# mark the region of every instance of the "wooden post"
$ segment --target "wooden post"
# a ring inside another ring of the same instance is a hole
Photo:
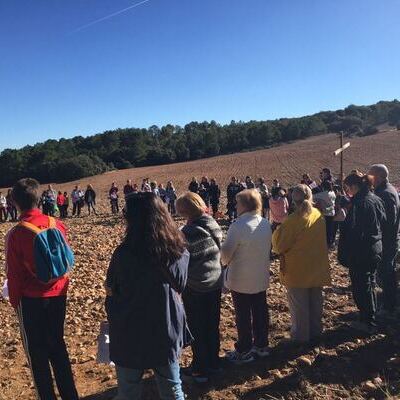
[[[338,156],[340,153],[340,184],[342,189],[343,189],[344,171],[344,157],[343,152],[350,147],[350,142],[343,144],[344,134],[342,130],[339,137],[340,139],[340,148],[334,151],[334,156]]]
[[[343,189],[344,171],[343,166],[344,168],[344,159],[343,150],[340,155],[340,181],[342,191]],[[343,148],[343,139],[344,135],[342,130],[340,133],[340,148]]]

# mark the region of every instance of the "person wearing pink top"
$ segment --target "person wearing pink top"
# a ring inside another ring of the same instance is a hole
[[[270,215],[270,221],[272,225],[272,229],[273,231],[285,220],[288,215],[289,203],[281,188],[277,187],[273,187],[271,191],[271,198],[269,199]]]

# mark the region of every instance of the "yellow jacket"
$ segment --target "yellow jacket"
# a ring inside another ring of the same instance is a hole
[[[326,230],[324,217],[315,207],[309,216],[302,216],[295,212],[288,217],[278,228],[274,233],[272,239],[273,251],[281,256],[281,281],[286,287],[301,288],[305,288],[320,287],[330,285],[330,277],[328,251],[326,239]]]

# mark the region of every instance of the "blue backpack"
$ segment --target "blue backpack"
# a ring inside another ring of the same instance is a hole
[[[40,282],[47,283],[60,279],[72,270],[74,263],[74,255],[70,247],[67,243],[64,237],[58,228],[57,228],[55,219],[49,216],[49,227],[47,228],[41,229],[31,223],[24,221],[20,222],[19,225],[26,228],[35,233],[33,247],[34,245],[34,256],[36,271],[36,276]]]

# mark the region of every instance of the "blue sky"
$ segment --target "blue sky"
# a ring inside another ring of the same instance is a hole
[[[139,0],[0,0],[0,148],[19,147],[48,139],[92,134],[120,127],[147,127],[153,124],[175,123],[182,125],[193,120],[214,120],[224,123],[232,120],[271,119],[288,116],[300,116],[324,110],[341,108],[349,104],[370,104],[382,99],[400,98],[400,23],[400,2],[395,0],[150,0],[144,4],[81,30],[79,28],[139,2]]]

